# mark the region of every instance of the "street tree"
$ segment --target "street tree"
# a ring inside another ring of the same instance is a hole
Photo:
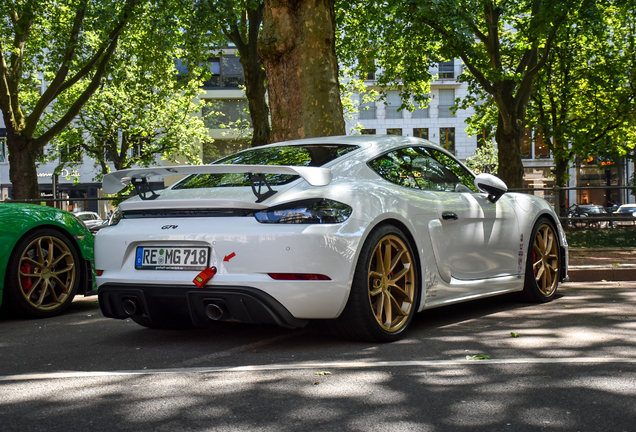
[[[130,22],[143,12],[144,0],[113,0],[94,2],[83,0],[26,0],[22,1],[5,1],[0,4],[0,15],[2,22],[0,29],[0,106],[7,131],[7,141],[10,165],[10,178],[16,199],[39,198],[36,165],[36,159],[47,143],[68,126],[93,93],[97,90],[120,40]],[[42,119],[48,107],[63,95],[78,86],[82,88],[69,108],[54,121],[43,127]]]
[[[581,11],[573,16],[559,30],[557,40],[548,58],[544,72],[537,77],[529,111],[537,133],[550,149],[555,165],[554,173],[556,186],[566,186],[568,178],[568,167],[576,156],[584,158],[601,156],[609,160],[625,157],[636,142],[636,128],[633,123],[636,118],[636,21],[633,7],[624,2],[613,1],[600,3],[593,9]],[[565,191],[561,191],[560,203],[565,204]]]
[[[481,90],[491,97],[497,107],[497,122],[495,136],[498,148],[499,176],[512,188],[522,186],[523,166],[521,161],[520,144],[526,132],[526,113],[535,78],[545,65],[560,27],[569,15],[580,8],[581,0],[520,0],[505,2],[490,0],[441,0],[437,1],[403,0],[368,1],[364,0],[339,0],[342,16],[338,19],[345,37],[341,51],[350,59],[359,58],[360,52],[379,63],[381,83],[401,85],[406,97],[420,81],[429,80],[428,65],[441,60],[461,59],[465,68],[462,79],[468,81],[470,90]]]
[[[271,114],[272,129],[270,138],[272,142],[309,137],[339,135],[346,134],[338,78],[338,65],[336,49],[334,0],[264,0],[263,26],[259,42],[258,51],[265,69]]]
[[[179,161],[184,159],[192,163],[200,163],[200,144],[211,139],[200,115],[204,102],[198,100],[201,82],[191,72],[185,77],[178,74],[173,60],[181,56],[180,50],[175,47],[150,62],[142,57],[143,39],[131,37],[123,40],[113,56],[108,73],[97,90],[80,111],[75,121],[70,124],[52,141],[51,156],[57,159],[57,154],[62,155],[57,170],[81,164],[85,155],[94,161],[98,169],[95,181],[99,180],[113,168],[117,170],[138,166],[146,167],[157,163],[159,159]],[[60,96],[48,118],[52,122],[71,105],[83,88],[78,87]]]
[[[264,4],[262,0],[203,0],[199,5],[202,28],[212,45],[223,45],[228,40],[232,42],[238,51],[245,79],[245,89],[253,131],[250,145],[255,146],[269,143],[270,135],[269,112],[265,86],[266,74],[258,54],[258,39],[263,19]]]

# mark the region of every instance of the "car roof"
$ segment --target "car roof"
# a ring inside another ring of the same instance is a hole
[[[335,136],[308,138],[279,142],[258,147],[260,148],[275,147],[297,145],[326,145],[330,144],[353,145],[360,147],[362,151],[369,150],[373,153],[381,152],[401,145],[410,145],[414,144],[432,146],[445,151],[447,151],[437,144],[427,140],[415,137],[392,135],[343,135],[339,136]],[[237,154],[254,149],[249,148],[236,153]]]

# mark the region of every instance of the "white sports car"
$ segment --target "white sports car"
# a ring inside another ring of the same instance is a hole
[[[297,140],[248,149],[205,166],[181,166],[123,170],[104,176],[103,192],[115,193],[132,181],[139,195],[120,204],[108,227],[99,231],[94,242],[100,305],[104,316],[121,319],[129,318],[146,327],[161,328],[186,326],[209,327],[219,320],[299,327],[314,319],[326,319],[347,338],[388,342],[402,337],[417,311],[518,290],[528,301],[545,302],[554,298],[558,283],[567,277],[568,244],[555,212],[545,200],[531,195],[508,193],[503,181],[489,174],[474,175],[450,153],[428,141],[410,137],[365,135]],[[183,179],[161,191],[151,191],[147,180],[154,175],[185,175]]]

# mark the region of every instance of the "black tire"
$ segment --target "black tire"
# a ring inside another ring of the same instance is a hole
[[[553,223],[548,218],[542,218],[538,220],[533,229],[530,242],[528,246],[528,254],[526,260],[526,267],[524,288],[521,296],[527,301],[537,303],[549,302],[555,297],[560,277],[560,268],[561,268],[558,236],[557,231]]]
[[[409,326],[417,310],[420,295],[419,274],[417,263],[411,244],[401,230],[391,225],[383,225],[371,233],[363,245],[356,268],[348,301],[340,317],[330,322],[331,328],[348,339],[381,342],[391,342],[401,338]]]
[[[11,313],[23,316],[38,318],[46,318],[60,314],[69,308],[80,285],[83,274],[81,267],[80,255],[75,246],[64,234],[57,230],[49,228],[40,228],[30,232],[20,239],[11,253],[5,279],[4,298]]]

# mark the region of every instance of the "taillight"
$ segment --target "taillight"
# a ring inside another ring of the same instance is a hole
[[[266,209],[255,213],[254,216],[259,223],[288,223],[311,224],[322,224],[341,223],[347,220],[352,212],[352,208],[345,204],[329,199],[312,199],[288,203]]]

